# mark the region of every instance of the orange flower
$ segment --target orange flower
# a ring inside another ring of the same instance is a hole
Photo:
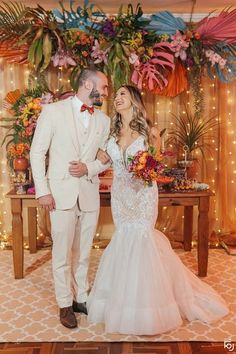
[[[87,57],[89,55],[87,51],[82,51],[82,55],[85,57]]]
[[[145,167],[145,163],[139,163],[136,168],[138,169],[136,170],[140,170],[144,168]]]
[[[19,143],[17,144],[13,144],[9,147],[8,151],[8,155],[13,158],[17,157],[21,157],[29,153],[30,148],[29,144],[25,143]]]
[[[146,156],[144,156],[144,154],[139,158],[139,162],[142,164],[145,164],[147,160]]]

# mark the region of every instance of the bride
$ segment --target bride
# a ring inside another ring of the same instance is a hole
[[[168,240],[164,234],[154,228],[158,211],[158,191],[156,183],[149,187],[144,186],[143,182],[132,179],[132,175],[128,172],[127,165],[128,156],[133,155],[140,150],[146,150],[149,143],[150,131],[146,118],[146,113],[140,92],[134,87],[125,84],[117,91],[114,102],[116,113],[111,128],[110,138],[107,147],[107,151],[113,163],[113,180],[111,194],[111,205],[113,218],[116,229],[111,241],[102,256],[93,286],[87,302],[88,314],[88,321],[94,323],[105,323],[105,332],[112,333],[116,332],[126,334],[149,335],[158,334],[175,329],[180,326],[184,318],[190,321],[197,320],[208,322],[215,321],[228,314],[228,309],[223,299],[209,286],[187,269],[172,249]],[[105,154],[101,152],[98,158],[103,159]],[[150,133],[156,133],[152,129]]]

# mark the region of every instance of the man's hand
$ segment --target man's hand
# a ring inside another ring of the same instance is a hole
[[[107,164],[110,160],[110,156],[104,151],[100,149],[99,149],[97,153],[96,158],[103,164]]]
[[[55,203],[55,201],[52,195],[50,194],[46,195],[45,195],[38,198],[39,203],[41,207],[47,210],[51,211],[55,209],[56,208]]]
[[[74,177],[81,177],[87,174],[88,172],[88,170],[86,164],[79,161],[71,161],[70,164],[69,169],[69,173]]]

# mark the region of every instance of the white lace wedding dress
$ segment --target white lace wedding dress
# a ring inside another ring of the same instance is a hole
[[[158,190],[156,184],[151,187],[144,187],[141,181],[135,182],[127,170],[127,155],[133,155],[139,150],[145,149],[143,137],[139,137],[125,151],[121,151],[114,138],[109,139],[107,150],[113,161],[113,171],[114,175],[111,193],[111,203],[113,219],[116,229],[111,241],[102,256],[94,284],[87,302],[89,322],[105,324],[105,331],[109,333],[117,332],[127,334],[151,335],[173,330],[182,324],[182,317],[192,321],[198,319],[204,322],[214,321],[229,313],[224,301],[215,291],[186,268],[172,249],[168,240],[164,234],[154,228],[157,217],[158,207]]]

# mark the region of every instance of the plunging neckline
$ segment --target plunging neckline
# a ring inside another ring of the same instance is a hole
[[[115,142],[119,149],[120,150],[122,151],[123,155],[125,155],[128,149],[136,142],[141,138],[144,138],[142,137],[144,136],[140,135],[135,139],[134,140],[134,141],[128,145],[127,146],[125,149],[120,145],[119,145],[117,141],[115,139]]]
[[[127,152],[140,138],[144,138],[143,137],[142,135],[139,135],[136,139],[123,150],[123,147],[118,144],[115,138],[115,144],[116,144],[123,163],[126,168],[127,168],[127,162],[126,160]]]

